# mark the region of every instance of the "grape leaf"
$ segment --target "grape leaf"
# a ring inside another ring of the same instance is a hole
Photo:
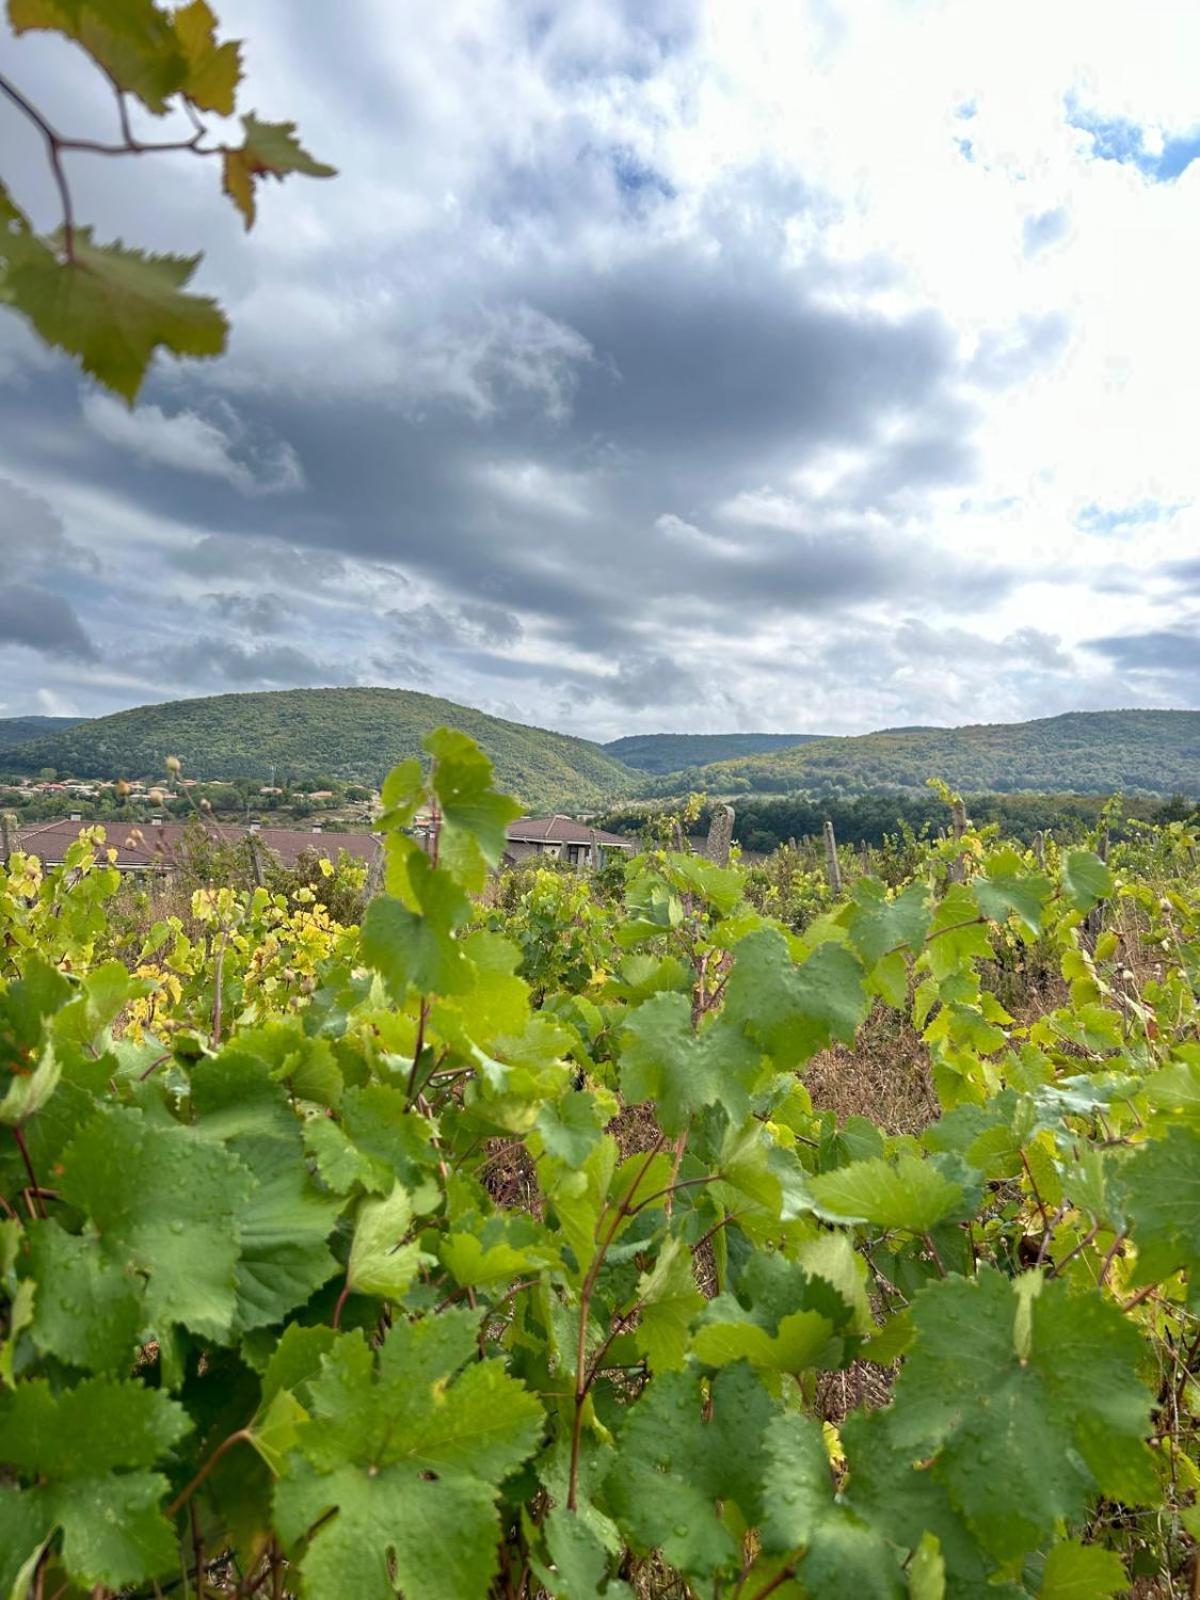
[[[143,1283],[125,1263],[106,1254],[97,1238],[67,1234],[55,1221],[28,1224],[32,1269],[37,1288],[31,1336],[39,1349],[70,1365],[97,1372],[128,1370],[136,1350],[142,1318]]]
[[[971,886],[980,911],[991,920],[1002,923],[1014,914],[1033,936],[1041,934],[1043,911],[1052,891],[1051,881],[1045,874],[1031,872],[1016,849],[1007,849],[996,853],[987,861],[985,875],[975,878]]]
[[[619,1526],[638,1550],[661,1549],[667,1560],[694,1582],[710,1584],[713,1576],[740,1563],[741,1549],[726,1523],[734,1506],[748,1525],[757,1525],[762,1511],[762,1458],[767,1427],[775,1405],[745,1364],[724,1368],[713,1381],[708,1418],[694,1372],[669,1372],[657,1378],[629,1413],[618,1438],[618,1459],[607,1480],[607,1494]]]
[[[653,996],[632,1012],[623,1030],[620,1055],[621,1091],[628,1104],[655,1102],[660,1127],[669,1135],[681,1133],[693,1116],[706,1107],[721,1105],[734,1125],[744,1120],[749,1110],[749,1088],[759,1068],[759,1056],[740,1027],[722,1018],[694,1032],[689,998],[679,993],[666,992]]]
[[[229,41],[218,44],[215,37],[217,20],[206,0],[192,0],[174,13],[172,18],[177,44],[186,64],[186,75],[181,86],[183,94],[197,108],[230,117],[234,111],[236,91],[242,74],[239,42]]]
[[[1062,866],[1063,887],[1071,904],[1077,911],[1088,912],[1100,900],[1111,894],[1114,887],[1114,880],[1110,869],[1095,853],[1084,849],[1068,851]]]
[[[224,189],[243,216],[247,230],[253,226],[256,213],[255,183],[268,176],[281,180],[288,174],[294,172],[316,177],[335,176],[336,169],[317,161],[303,149],[296,137],[296,124],[289,122],[271,123],[260,121],[253,113],[243,117],[244,141],[240,147],[226,149],[224,153]]]
[[[780,1556],[802,1551],[795,1573],[805,1595],[815,1600],[839,1600],[848,1593],[874,1600],[895,1600],[907,1592],[894,1556],[880,1535],[865,1525],[835,1497],[831,1468],[819,1423],[800,1415],[786,1415],[772,1418],[765,1435],[763,1548],[766,1553]]]
[[[78,227],[74,231],[73,260],[63,259],[64,241],[60,231],[48,244],[37,238],[0,185],[0,300],[26,316],[42,339],[78,358],[84,370],[131,403],[136,397],[155,351],[161,346],[177,356],[210,357],[224,352],[228,324],[214,301],[182,292],[200,257],[152,256],[120,245],[96,246],[90,228]]]
[[[150,1123],[140,1111],[120,1106],[98,1110],[63,1153],[60,1189],[63,1199],[86,1213],[98,1232],[100,1248],[108,1262],[146,1274],[144,1322],[162,1335],[176,1322],[199,1334],[219,1338],[229,1333],[236,1306],[236,1267],[240,1251],[239,1217],[255,1186],[251,1173],[237,1157],[178,1125]]]
[[[457,994],[470,988],[472,975],[470,964],[452,933],[468,919],[471,911],[470,901],[448,873],[433,867],[423,854],[417,853],[409,862],[410,881],[419,913],[390,895],[376,897],[369,905],[362,926],[363,957],[383,975],[397,1001],[402,1003],[410,986],[423,994]]]
[[[932,916],[929,886],[922,882],[912,883],[893,898],[887,898],[884,885],[871,878],[862,878],[854,885],[852,905],[846,919],[850,940],[868,967],[873,967],[889,954],[906,950],[918,951],[923,944]]]
[[[397,1182],[387,1198],[363,1200],[359,1206],[347,1273],[347,1284],[353,1291],[393,1300],[403,1298],[424,1258],[419,1244],[402,1242],[412,1223],[412,1205],[406,1190]]]
[[[1119,1173],[1119,1184],[1138,1254],[1134,1280],[1142,1284],[1156,1281],[1185,1266],[1194,1274],[1200,1266],[1200,1137],[1192,1127],[1169,1125],[1164,1136],[1141,1145]]]
[[[1117,1308],[1096,1293],[1072,1294],[1064,1280],[1010,1280],[985,1267],[976,1281],[949,1278],[923,1289],[912,1309],[917,1336],[897,1384],[890,1426],[897,1444],[938,1457],[933,1469],[985,1548],[1002,1561],[1024,1555],[1051,1533],[1057,1520],[1078,1521],[1097,1492],[1131,1503],[1153,1502],[1158,1489],[1147,1445],[1151,1396],[1137,1372],[1143,1356],[1141,1338]]]
[[[642,1308],[636,1335],[636,1347],[647,1359],[651,1371],[656,1374],[682,1367],[686,1354],[688,1333],[693,1317],[705,1304],[704,1296],[698,1290],[693,1270],[691,1250],[678,1238],[670,1238],[662,1247],[652,1269],[642,1274],[638,1281],[637,1296]]]
[[[25,1523],[40,1524],[40,1539],[60,1527],[63,1534],[62,1561],[70,1577],[83,1586],[101,1585],[118,1588],[156,1575],[175,1564],[177,1553],[173,1535],[159,1508],[169,1484],[160,1473],[149,1471],[192,1427],[184,1408],[163,1393],[134,1382],[92,1378],[56,1395],[45,1379],[34,1379],[0,1395],[0,1457],[16,1474],[36,1481],[21,1493]]]
[[[1128,1582],[1122,1562],[1117,1553],[1092,1545],[1085,1545],[1075,1540],[1063,1540],[1050,1550],[1044,1565],[1041,1585],[1038,1591],[1039,1600],[1096,1600],[1127,1590]]]
[[[742,939],[735,948],[735,966],[728,982],[723,1015],[741,1024],[782,1071],[799,1066],[835,1038],[850,1043],[869,1006],[862,965],[855,954],[837,943],[821,944],[802,965],[796,966],[781,933],[765,928]]]
[[[59,31],[82,46],[120,88],[134,94],[155,114],[165,114],[169,97],[181,89],[186,73],[186,62],[169,17],[151,0],[8,0],[9,23],[18,34],[30,30]]]
[[[849,1223],[868,1223],[887,1229],[902,1229],[923,1235],[955,1213],[964,1200],[963,1187],[944,1176],[933,1163],[905,1151],[894,1165],[881,1157],[860,1161],[809,1178],[808,1189],[818,1214],[828,1220]]]
[[[393,1600],[396,1590],[434,1600],[484,1600],[496,1567],[500,1529],[495,1504],[500,1484],[533,1451],[543,1415],[537,1400],[495,1362],[473,1363],[455,1377],[476,1347],[476,1317],[452,1312],[419,1324],[395,1324],[384,1343],[378,1365],[361,1335],[343,1335],[309,1385],[312,1420],[298,1426],[299,1448],[288,1460],[276,1491],[276,1523],[286,1544],[298,1544],[318,1522],[299,1559],[306,1594],[313,1600]]]
[[[507,825],[522,813],[520,804],[492,788],[493,765],[466,734],[441,727],[424,740],[424,747],[434,759],[433,785],[442,813],[439,860],[468,890],[479,891],[486,881],[488,868],[498,865],[505,849]]]

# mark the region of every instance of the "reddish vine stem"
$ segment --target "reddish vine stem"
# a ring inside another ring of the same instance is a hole
[[[582,1437],[583,1409],[595,1374],[586,1371],[587,1349],[587,1332],[591,1297],[606,1255],[624,1218],[631,1214],[630,1201],[665,1142],[665,1136],[660,1133],[616,1211],[611,1224],[585,1276],[580,1295],[579,1329],[577,1348],[576,1381],[567,1508],[574,1513],[577,1508],[579,1461]]]
[[[40,1186],[23,1132],[19,1125],[12,1123],[12,1131],[30,1181],[30,1191],[32,1196],[31,1207],[37,1216],[44,1220],[47,1216]]]
[[[340,1293],[334,1309],[331,1321],[332,1328],[337,1332],[340,1328],[340,1323],[342,1312],[351,1292],[349,1280],[347,1279]]]
[[[248,1428],[242,1428],[231,1434],[219,1444],[187,1485],[165,1510],[168,1520],[173,1519],[184,1506],[188,1504],[195,1493],[203,1484],[227,1452],[240,1442],[249,1442],[251,1437]]]

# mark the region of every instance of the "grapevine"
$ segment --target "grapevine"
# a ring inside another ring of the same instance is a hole
[[[1194,1561],[1198,1323],[1190,1280],[1200,1251],[1200,1067],[1195,839],[1184,824],[1140,832],[1106,864],[1090,849],[1046,846],[1043,862],[988,835],[930,845],[905,883],[858,876],[841,899],[781,918],[745,869],[654,846],[599,884],[551,870],[495,877],[514,804],[493,789],[489,764],[465,736],[442,730],[384,785],[386,884],[356,928],[334,922],[307,891],[198,891],[191,913],[133,938],[101,829],[87,830],[61,869],[16,853],[0,881],[0,1332],[0,1593],[17,1596],[290,1595],[419,1600],[684,1594],[726,1599],[1108,1595],[1147,1574],[1186,1584]],[[853,1041],[881,1010],[920,1030],[942,1114],[921,1132],[897,1134],[813,1106],[803,1078],[818,1053]],[[1037,959],[1058,972],[1052,1003],[1019,1021],[994,992],[1005,972]],[[419,811],[441,818],[432,854],[408,832]],[[831,1412],[826,1396],[838,1377],[851,1402]]]

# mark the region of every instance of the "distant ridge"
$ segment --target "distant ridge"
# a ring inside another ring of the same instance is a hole
[[[681,734],[666,733],[627,736],[607,743],[603,748],[631,768],[645,772],[666,774],[725,760],[751,756],[784,748],[790,748],[821,736],[810,734],[751,733]]]
[[[55,731],[5,750],[2,760],[8,770],[29,773],[48,768],[82,777],[161,778],[165,757],[176,754],[183,761],[185,774],[199,778],[313,779],[321,776],[375,785],[402,758],[420,754],[422,737],[444,724],[470,733],[493,760],[498,785],[534,809],[588,808],[630,792],[634,775],[598,745],[582,739],[514,723],[423,693],[391,688],[328,688],[235,694],[175,701],[132,709]]]
[[[923,788],[930,777],[940,777],[961,791],[1109,793],[1119,791],[1200,796],[1200,710],[1120,710],[1070,713],[1021,723],[921,729],[812,740],[793,748],[706,766],[692,781],[710,793],[828,791],[859,793],[873,790]]]
[[[71,717],[59,717],[35,715],[0,718],[0,750],[41,738],[60,730],[76,726],[86,719]]]

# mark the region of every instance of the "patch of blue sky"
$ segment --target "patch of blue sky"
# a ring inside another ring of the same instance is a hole
[[[1159,149],[1148,148],[1145,130],[1141,125],[1120,117],[1106,118],[1083,108],[1069,95],[1066,102],[1068,124],[1091,134],[1095,158],[1134,166],[1154,182],[1169,182],[1179,177],[1200,155],[1200,127],[1186,134],[1166,138]]]
[[[1075,525],[1083,531],[1103,534],[1129,528],[1157,523],[1168,519],[1184,507],[1186,503],[1164,504],[1148,498],[1124,507],[1102,507],[1096,503],[1087,504],[1075,517]]]

